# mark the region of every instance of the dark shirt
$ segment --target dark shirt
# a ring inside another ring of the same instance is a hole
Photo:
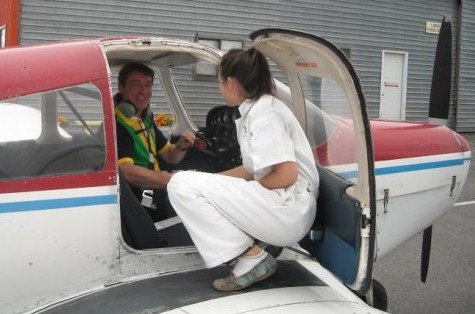
[[[143,143],[135,143],[134,139],[137,138],[130,134],[130,132],[125,126],[118,122],[116,123],[117,146],[118,152],[118,156],[119,164],[121,159],[125,159],[125,158],[134,160],[134,164],[142,166],[136,162],[137,150],[139,145],[143,145]],[[156,152],[153,151],[154,155],[166,146],[169,142],[168,140],[158,128],[153,123],[153,126],[150,130],[154,132],[155,136],[155,142]],[[133,186],[131,185],[132,190],[137,197],[140,202],[142,199],[142,193],[144,189],[140,187]],[[156,165],[154,170],[159,170],[158,165],[158,161],[155,161]]]

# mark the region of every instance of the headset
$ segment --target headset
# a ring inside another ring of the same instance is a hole
[[[122,94],[118,93],[114,95],[114,101],[115,105],[126,117],[130,118],[134,116],[135,116],[136,112],[137,112],[136,107],[134,104],[129,101],[126,101],[122,99]],[[142,114],[142,118],[144,118],[149,117],[152,113],[149,104],[145,110],[144,110]]]

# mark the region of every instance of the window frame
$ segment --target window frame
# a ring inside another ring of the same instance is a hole
[[[240,36],[221,36],[210,34],[202,33],[204,34],[196,33],[195,38],[195,42],[203,44],[212,46],[225,52],[233,48],[245,48],[245,40]],[[195,64],[193,71],[193,79],[200,81],[211,81],[217,79],[217,65],[206,64],[199,62]],[[206,65],[207,69],[212,71],[214,74],[199,73],[199,68]]]
[[[6,46],[6,34],[7,30],[6,25],[2,25],[1,27],[0,25],[0,48],[5,48]]]

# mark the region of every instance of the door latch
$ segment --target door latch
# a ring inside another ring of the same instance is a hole
[[[452,176],[452,179],[450,193],[450,197],[453,197],[453,193],[455,189],[456,183],[456,176]]]
[[[385,189],[384,192],[384,196],[383,203],[384,213],[387,213],[388,211],[389,194],[389,189]]]

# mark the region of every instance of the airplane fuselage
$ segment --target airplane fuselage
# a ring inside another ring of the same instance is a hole
[[[292,109],[305,131],[313,148],[317,167],[321,172],[321,185],[317,209],[319,214],[309,235],[294,247],[286,249],[279,258],[283,270],[279,275],[249,291],[226,298],[207,288],[212,278],[227,268],[206,272],[201,258],[182,225],[167,227],[151,224],[153,231],[173,244],[163,247],[144,248],[134,245],[134,236],[143,236],[142,229],[131,227],[124,214],[144,210],[135,198],[130,196],[118,170],[112,79],[127,60],[147,63],[159,74],[161,90],[175,116],[175,124],[168,129],[171,139],[184,130],[199,130],[208,135],[214,151],[193,151],[185,161],[186,170],[218,171],[232,164],[219,143],[235,149],[218,129],[233,130],[234,121],[226,106],[219,106],[207,125],[195,123],[183,102],[173,71],[185,76],[185,82],[192,82],[192,70],[200,61],[216,66],[223,52],[201,44],[174,39],[154,38],[114,38],[68,42],[0,50],[0,61],[3,73],[0,79],[0,104],[8,121],[18,121],[18,127],[31,130],[20,134],[14,123],[8,130],[1,129],[0,154],[0,245],[2,249],[0,291],[0,303],[5,313],[30,313],[42,310],[63,313],[85,306],[81,300],[98,304],[97,299],[104,295],[104,304],[113,312],[116,298],[132,283],[149,285],[145,293],[159,293],[150,311],[176,313],[219,313],[225,307],[228,313],[240,313],[239,304],[247,304],[243,311],[260,310],[270,314],[276,307],[288,312],[312,312],[377,313],[358,297],[368,292],[371,285],[373,261],[389,252],[431,224],[453,205],[465,181],[470,161],[470,147],[463,137],[443,126],[404,122],[368,121],[362,88],[350,63],[336,47],[320,37],[284,30],[263,30],[264,35],[254,38],[257,48],[279,64],[289,76],[289,87],[280,87],[277,94]],[[38,118],[22,125],[22,106],[29,107]],[[305,76],[310,77],[307,85],[315,99],[307,98],[301,87]],[[185,279],[195,280],[197,292],[191,295]],[[168,281],[175,283],[172,293],[162,288]],[[260,295],[271,301],[260,302]]]

